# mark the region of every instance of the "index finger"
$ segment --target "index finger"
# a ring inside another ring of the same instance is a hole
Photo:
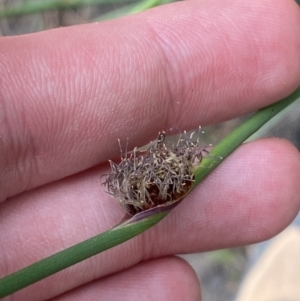
[[[2,38],[0,53],[0,68],[1,72],[0,93],[2,118],[0,150],[0,200],[32,188],[84,170],[118,154],[117,138],[130,137],[130,145],[141,145],[154,137],[159,129],[163,129],[175,124],[181,128],[187,129],[231,118],[267,105],[292,92],[300,82],[300,59],[299,9],[293,1],[256,1],[247,3],[232,1],[192,1],[176,3],[151,10],[145,13],[113,21],[58,29],[20,37]]]

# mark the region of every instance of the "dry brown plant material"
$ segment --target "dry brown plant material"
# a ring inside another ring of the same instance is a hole
[[[128,155],[126,150],[123,158],[121,146],[120,145],[121,157],[121,161],[119,164],[109,161],[111,168],[110,173],[102,184],[108,193],[121,204],[130,215],[134,215],[140,212],[154,208],[158,206],[164,206],[172,204],[182,198],[192,187],[194,180],[194,169],[202,160],[204,155],[209,153],[207,147],[201,148],[199,145],[199,139],[201,132],[201,127],[199,130],[189,135],[185,132],[180,134],[176,144],[166,142],[166,136],[165,132],[159,133],[157,140],[151,143],[147,150],[143,151],[135,149]],[[197,139],[192,139],[198,132]]]

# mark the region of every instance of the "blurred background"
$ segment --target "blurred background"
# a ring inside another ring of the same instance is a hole
[[[293,301],[300,300],[300,254],[300,217],[299,214],[292,225],[282,233],[269,241],[253,245],[198,254],[182,255],[192,265],[201,281],[203,301],[246,301],[250,300],[261,301]],[[130,0],[30,0],[0,0],[0,36],[10,36],[36,32],[64,26],[68,26],[93,22],[98,22],[140,12],[155,6],[167,4],[171,0],[146,0],[142,1]],[[272,120],[250,139],[257,139],[261,137],[274,136],[285,138],[289,140],[300,150],[300,100]],[[244,120],[247,116],[205,128],[203,139],[204,145],[211,143],[215,144],[228,134]]]

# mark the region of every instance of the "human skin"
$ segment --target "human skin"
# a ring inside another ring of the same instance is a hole
[[[108,172],[107,160],[119,156],[118,137],[124,142],[129,136],[129,148],[142,145],[154,139],[159,131],[175,126],[187,130],[233,118],[269,105],[290,94],[300,83],[300,10],[294,1],[265,0],[243,1],[204,0],[180,2],[156,8],[140,14],[111,21],[56,29],[34,34],[0,39],[0,201],[0,278],[61,250],[109,229],[120,221],[125,212],[100,188],[100,176]],[[124,244],[93,257],[26,288],[3,300],[19,300],[200,300],[200,286],[193,270],[173,254],[197,252],[248,244],[268,239],[283,230],[300,210],[300,153],[288,142],[281,139],[269,138],[243,145],[228,158],[168,216],[153,228]]]

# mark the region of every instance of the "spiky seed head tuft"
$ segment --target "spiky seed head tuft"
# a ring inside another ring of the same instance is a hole
[[[195,132],[188,136],[186,132],[179,136],[177,143],[173,145],[165,142],[165,132],[159,133],[156,141],[150,144],[149,148],[144,151],[138,151],[136,147],[128,157],[126,149],[124,157],[121,150],[121,161],[118,165],[110,160],[111,172],[102,184],[106,187],[106,191],[121,204],[130,215],[134,215],[140,212],[159,206],[173,203],[182,198],[192,187],[194,180],[194,167],[202,160],[204,155],[208,153],[207,147],[199,148],[199,138],[201,131],[199,127],[198,137],[196,141],[192,140]]]

